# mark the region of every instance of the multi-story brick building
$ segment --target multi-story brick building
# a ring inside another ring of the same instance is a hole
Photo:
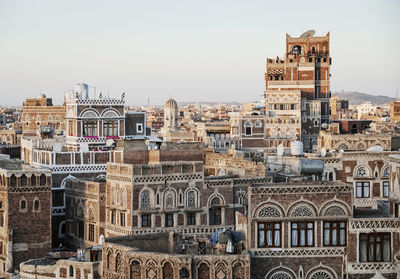
[[[352,113],[352,112],[349,108],[349,101],[346,99],[341,99],[337,96],[333,96],[330,100],[329,107],[330,105],[330,119],[335,119],[350,118]]]
[[[86,178],[95,177],[102,174],[106,175],[106,162],[122,162],[124,149],[128,144],[123,141],[142,142],[142,148],[148,149],[145,142],[148,138],[150,130],[146,128],[145,113],[133,113],[125,114],[125,106],[124,93],[118,98],[112,98],[96,92],[89,94],[89,87],[85,84],[78,84],[74,90],[66,93],[65,98],[65,112],[66,132],[64,136],[57,136],[47,139],[41,139],[31,136],[24,136],[21,141],[21,158],[27,163],[37,167],[46,168],[52,171],[53,184],[52,193],[52,213],[53,245],[57,247],[62,244],[65,227],[65,215],[66,211],[65,196],[65,186],[68,177]]]
[[[57,106],[53,106],[51,98],[47,98],[45,94],[41,94],[36,98],[27,98],[22,107],[22,115],[21,119],[23,130],[23,135],[28,136],[36,136],[40,131],[40,127],[48,127],[52,128],[54,133],[58,134],[65,130],[65,105]]]
[[[203,162],[181,162],[177,161],[148,164],[125,164],[109,163],[107,173],[106,236],[114,236],[128,234],[140,234],[155,231],[174,231],[192,235],[211,232],[224,227],[232,228],[235,222],[235,212],[245,212],[244,200],[247,190],[248,180],[216,179],[204,179]]]
[[[267,69],[265,75],[266,88],[265,95],[265,107],[266,111],[265,122],[265,134],[268,139],[272,141],[278,140],[285,141],[290,141],[299,140],[303,141],[305,150],[311,151],[316,144],[319,131],[322,123],[329,123],[330,75],[330,68],[331,62],[329,45],[330,39],[329,32],[326,36],[314,37],[314,31],[310,30],[299,37],[292,37],[286,34],[286,51],[285,58],[267,59]]]
[[[67,180],[65,191],[67,208],[66,212],[65,239],[66,245],[76,249],[80,247],[85,248],[95,246],[102,242],[104,238],[105,223],[106,189],[106,182],[105,175],[99,175],[98,177],[90,179],[82,179],[72,178]]]
[[[324,148],[328,151],[341,151],[339,150],[348,151],[364,151],[371,147],[378,146],[382,148],[386,151],[397,150],[400,148],[400,134],[396,133],[388,132],[368,132],[352,134],[345,134],[340,132],[340,123],[331,123],[327,129],[321,130],[318,139],[318,148],[320,149]],[[356,123],[355,126],[352,125],[349,130],[350,133],[352,130],[357,131],[359,128]],[[388,131],[388,128],[384,128],[383,131]]]
[[[152,233],[144,235],[134,235],[128,236],[107,238],[103,248],[103,274],[104,278],[167,279],[240,279],[249,278],[250,274],[250,256],[247,251],[231,253],[211,251],[209,246],[203,247],[198,241],[187,243],[180,233],[167,233]]]
[[[264,127],[265,121],[265,116],[256,114],[254,115],[244,115],[238,112],[230,113],[230,118],[231,130],[230,137],[226,140],[229,140],[229,147],[233,146],[238,149],[258,149],[267,147],[271,147],[267,144],[277,147],[278,141],[274,142],[265,140],[265,131]]]
[[[346,258],[346,248],[350,240],[347,230],[352,213],[352,187],[343,183],[298,182],[292,183],[271,184],[251,187],[249,195],[249,211],[248,246],[253,256],[251,263],[251,278],[305,278],[309,279],[324,278],[328,279],[343,278],[345,273],[343,262]]]
[[[397,101],[393,102],[390,103],[390,121],[393,122],[400,122],[400,99],[397,99]]]
[[[30,167],[17,160],[0,160],[0,274],[4,275],[8,272],[12,272],[19,267],[20,263],[32,258],[42,257],[51,250],[51,188],[52,182],[51,173],[49,170]]]

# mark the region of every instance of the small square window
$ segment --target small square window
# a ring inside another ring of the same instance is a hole
[[[245,133],[247,134],[245,135],[251,135],[252,134],[252,130],[251,127],[246,127]]]
[[[143,131],[143,124],[141,123],[137,123],[136,125],[136,129],[138,133],[142,133]]]

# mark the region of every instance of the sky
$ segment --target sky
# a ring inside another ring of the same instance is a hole
[[[285,33],[295,37],[310,29],[316,30],[316,35],[331,34],[330,53],[333,63],[331,67],[331,91],[352,90],[377,95],[396,96],[396,90],[400,90],[400,1],[395,0],[315,1],[234,1],[214,0],[192,1],[188,0],[134,1],[71,0],[67,1],[41,0],[0,0],[0,105],[20,105],[26,97],[35,97],[42,92],[53,99],[53,103],[62,104],[64,92],[74,88],[77,82],[87,83],[98,90],[116,97],[125,92],[128,105],[154,104],[162,104],[171,96],[179,102],[211,101],[216,102],[248,102],[261,99],[265,87],[264,78],[267,57],[283,56],[285,51]]]

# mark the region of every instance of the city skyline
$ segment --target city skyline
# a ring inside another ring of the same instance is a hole
[[[266,58],[283,57],[282,48],[285,42],[284,34],[298,36],[309,29],[313,29],[320,35],[331,34],[331,46],[332,66],[331,91],[352,90],[377,95],[395,97],[398,87],[400,54],[395,49],[400,41],[400,37],[396,29],[400,20],[395,17],[400,5],[394,1],[359,1],[348,3],[340,1],[332,7],[320,5],[315,1],[309,1],[301,7],[274,7],[271,2],[254,2],[250,5],[226,2],[197,4],[175,2],[146,4],[138,2],[119,2],[111,4],[104,2],[79,2],[57,3],[43,0],[39,6],[26,1],[7,1],[1,3],[0,34],[5,40],[0,47],[1,57],[0,73],[4,79],[0,84],[3,105],[20,105],[24,96],[36,97],[41,92],[53,98],[56,105],[62,103],[64,92],[73,88],[75,83],[85,82],[104,92],[109,91],[111,96],[118,96],[125,91],[128,105],[140,105],[148,103],[160,105],[171,96],[180,101],[246,102],[261,99],[265,87],[264,80]],[[313,17],[305,12],[309,6],[313,7]]]

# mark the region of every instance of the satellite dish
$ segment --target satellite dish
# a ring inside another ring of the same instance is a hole
[[[315,35],[316,31],[314,30],[309,30],[305,32],[299,37],[303,38],[312,37]]]
[[[106,146],[109,147],[113,145],[114,144],[114,140],[110,139],[106,140]]]
[[[324,146],[320,151],[321,156],[324,157],[326,156],[326,149]]]
[[[277,148],[277,154],[280,158],[283,154],[284,150],[284,148],[282,144],[279,144]]]

